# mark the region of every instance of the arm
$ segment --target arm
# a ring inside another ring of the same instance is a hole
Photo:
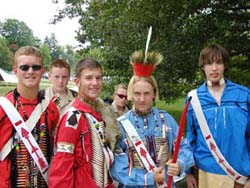
[[[77,129],[73,129],[72,127],[66,126],[66,119],[67,115],[65,115],[62,119],[59,124],[59,128],[57,133],[56,142],[57,152],[54,157],[51,164],[49,175],[49,187],[52,188],[56,187],[65,188],[74,187],[74,180],[75,180],[73,167],[75,162],[75,156],[74,147],[76,146],[77,138],[79,138]]]
[[[179,165],[180,169],[180,173],[182,173],[194,165],[194,160],[192,150],[189,144],[188,143],[187,139],[183,138],[182,138],[180,146],[180,150],[178,156],[177,161]],[[169,131],[168,136],[169,147],[170,151],[173,151],[173,144],[175,141],[177,137],[178,131],[178,126],[176,122],[173,117],[168,114],[167,114],[165,118],[166,118],[168,127],[169,127],[168,130]]]

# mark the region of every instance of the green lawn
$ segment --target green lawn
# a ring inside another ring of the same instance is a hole
[[[185,98],[181,98],[179,99],[178,99],[172,103],[168,104],[167,104],[163,101],[158,101],[156,102],[156,106],[161,109],[165,110],[174,117],[178,124],[184,107],[184,102]]]

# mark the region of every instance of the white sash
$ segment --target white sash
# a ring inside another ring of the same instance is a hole
[[[244,185],[247,181],[248,178],[240,174],[232,168],[232,167],[226,160],[220,151],[210,131],[206,120],[201,107],[199,99],[197,95],[197,90],[193,90],[189,92],[188,96],[191,96],[192,98],[191,103],[193,107],[195,113],[200,127],[204,138],[205,138],[207,145],[210,150],[210,151],[217,162],[224,171],[235,181],[239,183]]]
[[[132,142],[133,145],[136,150],[137,153],[140,158],[141,161],[148,172],[152,172],[156,166],[154,162],[151,157],[142,141],[135,128],[129,120],[124,117],[126,116],[122,116],[118,118],[118,121],[122,123],[121,124]],[[161,188],[167,188],[167,184],[165,182],[161,184],[157,184],[158,187]]]
[[[39,146],[33,136],[30,130],[27,126],[23,119],[20,115],[16,108],[13,105],[8,99],[4,97],[0,97],[0,103],[5,112],[11,121],[16,131],[22,140],[26,148],[35,162],[41,173],[46,183],[48,182],[48,163]],[[10,152],[11,148],[11,147],[7,148]],[[36,123],[35,122],[33,126],[32,130],[33,129]],[[39,116],[38,120],[41,117]]]
[[[37,122],[40,118],[41,115],[46,109],[49,104],[50,101],[46,99],[43,99],[41,103],[38,104],[31,114],[29,119],[25,122],[30,131],[32,131],[35,126]],[[15,146],[14,144],[13,146],[13,138],[11,137],[6,143],[0,152],[0,161],[3,161],[10,152]],[[6,106],[3,106],[1,100],[3,100],[4,97],[0,97],[0,104],[2,107],[2,108],[6,108]],[[9,116],[9,118],[10,120],[12,116]]]

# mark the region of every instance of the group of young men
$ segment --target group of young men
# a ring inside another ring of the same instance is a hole
[[[186,173],[188,188],[247,188],[250,174],[250,92],[248,88],[232,82],[224,77],[229,67],[229,55],[226,49],[218,45],[211,45],[201,50],[198,64],[205,77],[204,84],[188,93],[187,100],[191,98],[191,104],[186,115],[187,119],[187,138],[181,140],[177,161],[173,161],[170,156],[173,154],[179,129],[178,125],[170,114],[153,106],[159,95],[157,82],[152,74],[157,65],[163,60],[160,53],[138,51],[132,54],[130,62],[135,72],[127,86],[122,84],[115,86],[113,106],[106,105],[99,97],[102,87],[102,66],[97,60],[90,58],[81,59],[75,66],[75,82],[78,92],[66,88],[70,77],[70,67],[66,61],[59,59],[52,61],[49,70],[49,79],[52,84],[46,89],[40,91],[39,86],[40,81],[45,71],[42,54],[39,49],[29,46],[19,48],[14,55],[14,61],[13,70],[18,79],[16,88],[0,98],[0,188],[26,187],[77,188],[149,187],[167,187],[168,178]],[[133,101],[131,110],[126,107],[127,99]],[[198,170],[198,179],[192,173]]]

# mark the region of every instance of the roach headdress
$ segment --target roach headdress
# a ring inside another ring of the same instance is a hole
[[[155,51],[149,52],[144,53],[141,49],[140,51],[136,51],[132,54],[130,63],[132,64],[135,77],[136,76],[145,77],[149,77],[152,73],[157,65],[161,63],[163,59],[163,57],[160,53]]]

